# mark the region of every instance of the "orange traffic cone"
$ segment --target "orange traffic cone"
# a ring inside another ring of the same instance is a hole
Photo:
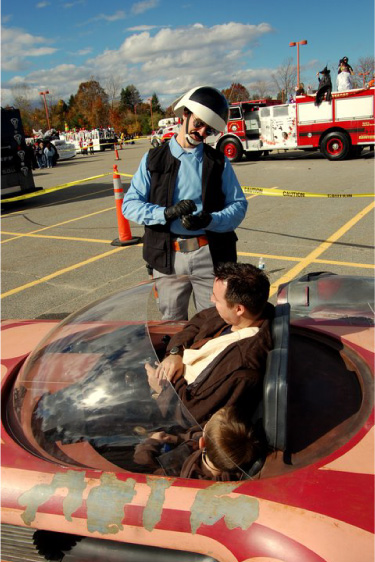
[[[114,145],[115,159],[116,160],[120,160],[118,152],[117,147],[118,146]]]
[[[118,172],[117,165],[113,165],[114,172],[113,176],[114,194],[115,198],[117,219],[118,225],[119,237],[111,242],[111,245],[118,246],[124,246],[128,245],[137,244],[140,242],[140,237],[132,237],[129,221],[123,216],[122,211],[122,204],[124,196],[123,186],[122,185],[120,176]]]

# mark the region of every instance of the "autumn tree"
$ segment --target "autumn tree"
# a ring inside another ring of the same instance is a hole
[[[110,107],[109,110],[109,120],[108,122],[110,127],[114,128],[116,132],[117,130],[119,133],[122,129],[122,117],[121,113],[118,108],[114,107]]]
[[[286,98],[291,95],[295,93],[295,88],[297,80],[297,68],[293,62],[293,58],[291,57],[282,63],[272,75],[273,80],[279,93],[278,95],[279,97],[283,91]]]
[[[79,86],[77,93],[74,98],[74,103],[71,109],[70,117],[75,118],[79,113],[81,122],[79,126],[91,129],[99,127],[106,127],[108,123],[109,110],[108,95],[100,85],[98,81],[92,79],[87,82],[82,82]]]
[[[241,101],[246,101],[250,99],[250,95],[248,91],[242,84],[238,83],[232,83],[230,87],[226,89],[222,90],[222,93],[225,97],[229,103]]]
[[[14,101],[14,106],[20,110],[23,126],[25,131],[32,131],[33,125],[37,126],[37,123],[33,122],[31,115],[33,110],[31,99],[31,88],[27,84],[23,83],[12,87],[12,94]],[[44,116],[44,122],[46,122],[46,118]]]
[[[253,85],[253,89],[254,93],[252,97],[252,99],[265,99],[271,97],[271,93],[272,87],[269,81],[259,81],[254,83]]]
[[[173,110],[173,105],[171,105],[167,107],[165,111],[165,116],[166,118],[170,117],[174,117],[176,116]]]
[[[115,102],[117,99],[119,95],[120,89],[120,83],[121,85],[120,79],[116,76],[110,76],[107,80],[105,87],[105,91],[107,92],[109,100],[110,105],[112,110],[114,109]]]
[[[354,71],[353,82],[354,87],[363,87],[363,77],[365,80],[365,82],[369,82],[374,77],[375,73],[375,59],[372,55],[367,57],[360,57],[357,63],[354,67]]]
[[[60,99],[57,104],[51,107],[51,125],[53,122],[53,128],[58,130],[63,131],[65,127],[65,122],[67,117],[68,111],[68,107],[64,100]]]

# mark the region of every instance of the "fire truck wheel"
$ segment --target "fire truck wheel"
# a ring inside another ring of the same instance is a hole
[[[225,139],[220,146],[220,150],[225,154],[231,162],[236,162],[240,161],[243,155],[243,149],[241,143],[236,139]]]
[[[326,135],[323,139],[321,143],[321,151],[327,159],[332,160],[342,160],[348,157],[350,150],[351,146],[350,141],[347,135],[342,132],[338,131],[336,132],[332,132]]]

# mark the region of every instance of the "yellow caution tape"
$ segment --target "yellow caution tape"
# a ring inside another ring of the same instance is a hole
[[[245,186],[241,186],[244,193],[271,196],[281,197],[304,198],[310,197],[317,198],[344,198],[367,197],[374,197],[375,195],[374,193],[357,194],[325,194],[305,192],[298,191],[280,190],[278,191],[274,189],[269,188],[265,188]]]
[[[113,174],[110,172],[108,173],[102,174],[95,176],[90,177],[63,184],[53,187],[45,189],[34,191],[33,192],[5,199],[1,199],[1,203],[11,202],[18,201],[35,197],[39,196],[59,190],[78,184],[86,182],[91,180],[96,179],[107,176]]]
[[[282,197],[306,198],[310,197],[317,198],[345,198],[368,197],[375,197],[375,193],[359,194],[320,194],[307,192],[284,190],[277,190],[274,188],[267,188],[244,186],[240,186],[245,193],[259,195]],[[46,189],[44,189],[18,196],[14,196],[6,199],[1,199],[2,203],[18,201],[35,197],[56,191],[95,179],[107,176],[113,174],[111,172],[106,173],[63,184]],[[125,177],[132,178],[134,174],[127,174],[118,172],[119,175]]]

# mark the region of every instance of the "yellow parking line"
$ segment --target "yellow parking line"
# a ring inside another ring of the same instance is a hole
[[[44,204],[35,207],[33,208],[42,209],[53,206],[60,205],[63,201],[64,205],[65,203],[88,197],[87,196],[87,192],[73,197],[69,197],[65,199]],[[17,211],[7,213],[5,212],[1,214],[1,217],[8,217],[20,215],[24,215],[28,208],[24,208]],[[96,195],[103,193],[107,193],[110,189],[113,193],[113,187],[109,187],[105,189],[92,192]]]
[[[268,259],[272,259],[284,261],[292,261],[299,262],[305,259],[304,257],[288,256],[274,255],[261,253],[237,252],[237,254],[241,256],[254,257],[262,257],[267,260]],[[375,264],[369,264],[353,262],[349,262],[333,260],[316,259],[311,262],[317,263],[333,265],[346,266],[358,268],[375,269]]]
[[[336,241],[354,226],[358,222],[372,210],[374,210],[375,202],[372,202],[334,233],[330,237],[311,252],[295,266],[284,275],[271,285],[270,296],[276,293],[279,285],[288,282],[294,278],[310,263],[314,261]]]
[[[71,219],[45,227],[33,231],[25,234],[21,233],[13,238],[1,241],[1,244],[15,240],[23,237],[27,235],[34,234],[53,228],[57,227],[74,222],[80,220],[100,214],[111,210],[112,212],[116,207],[112,207],[104,209],[92,213]]]
[[[65,236],[46,235],[38,234],[30,234],[22,234],[22,237],[38,238],[43,239],[67,240],[72,241],[88,242],[108,244],[111,243],[111,240],[95,239],[75,237]],[[1,231],[1,234],[9,235],[11,236],[18,237],[18,233],[11,232],[7,231]]]
[[[40,234],[22,234],[23,237],[27,237],[41,239],[61,240],[105,244],[110,244],[112,240],[108,239],[100,239],[86,238],[67,236],[46,235]],[[237,251],[238,256],[253,257],[257,257],[255,258],[263,257],[267,259],[271,259],[283,261],[292,261],[299,262],[305,258],[301,257],[276,255],[260,253]],[[354,268],[375,269],[375,265],[363,263],[332,260],[316,259],[312,262],[317,263],[352,267]],[[17,237],[18,233],[2,230],[0,233],[3,235],[7,235]]]
[[[317,263],[335,265],[342,265],[350,267],[369,269],[375,269],[375,265],[373,264],[369,264],[350,262],[339,261],[331,260],[315,259],[314,262]]]
[[[109,172],[102,174],[67,183],[63,184],[53,187],[35,191],[30,193],[25,193],[21,195],[8,198],[0,200],[3,203],[11,202],[13,203],[18,201],[25,200],[32,198],[38,197],[42,195],[49,194],[59,190],[92,180],[101,178],[106,176],[110,176],[112,172]]]
[[[69,272],[80,268],[89,264],[110,256],[122,250],[130,248],[135,246],[124,246],[116,248],[98,256],[93,257],[81,262],[63,269],[57,271],[51,274],[39,279],[13,289],[2,294],[1,295],[1,299],[18,293],[24,290],[40,284],[55,278]]]

